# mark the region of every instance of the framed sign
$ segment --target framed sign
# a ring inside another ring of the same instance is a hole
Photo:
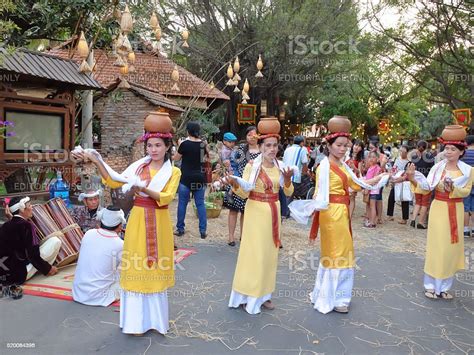
[[[461,125],[465,127],[469,126],[471,121],[471,110],[467,108],[462,108],[464,109],[459,109],[453,110],[453,114],[455,118],[457,124]]]
[[[255,125],[256,121],[256,108],[257,106],[253,104],[238,104],[237,107],[237,120],[238,124],[251,124]]]

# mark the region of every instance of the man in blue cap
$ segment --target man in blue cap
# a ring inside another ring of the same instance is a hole
[[[234,158],[234,148],[237,141],[237,137],[231,132],[226,132],[223,137],[223,145],[220,156],[222,163],[226,168],[229,168],[233,171],[230,173],[234,174],[238,169],[237,163]]]

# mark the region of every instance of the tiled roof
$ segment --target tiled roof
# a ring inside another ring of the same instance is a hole
[[[79,72],[79,66],[75,61],[61,58],[51,55],[20,49],[16,50],[10,54],[5,48],[0,48],[0,70],[2,70],[36,77],[74,85],[78,88],[85,89],[102,89],[101,85],[89,74]]]
[[[172,87],[174,83],[171,79],[171,74],[175,64],[174,62],[167,58],[157,54],[137,52],[134,66],[136,70],[134,73],[130,73],[123,77],[131,84],[136,84],[142,87],[156,91],[163,95],[186,97],[196,97],[225,100],[229,100],[229,97],[221,91],[215,88],[211,88],[208,83],[178,65],[179,77],[178,84],[180,91],[173,91]],[[112,54],[100,49],[94,49],[94,56],[97,63],[94,75],[103,87],[108,87],[114,84],[120,76],[118,67],[114,66],[115,58]],[[69,50],[62,48],[56,48],[47,53],[63,58],[68,58]],[[79,61],[81,60],[74,54],[72,59]]]
[[[179,106],[176,102],[167,98],[156,91],[149,89],[133,83],[129,83],[130,85],[130,90],[140,96],[144,98],[151,103],[155,105],[171,109],[180,112],[184,112],[184,109]]]

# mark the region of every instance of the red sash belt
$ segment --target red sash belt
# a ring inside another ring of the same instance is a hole
[[[448,192],[444,192],[436,191],[435,194],[435,199],[440,201],[447,202],[448,206],[449,222],[450,226],[451,238],[451,243],[453,244],[458,243],[458,231],[456,213],[456,203],[463,202],[463,198],[450,198]]]
[[[279,218],[277,204],[275,203],[279,201],[279,194],[273,192],[273,182],[263,169],[261,169],[258,177],[259,177],[265,187],[265,193],[261,193],[253,191],[249,194],[249,199],[261,202],[264,202],[269,204],[271,210],[272,228],[272,237],[276,248],[280,247],[281,243],[279,235]]]
[[[160,206],[155,202],[157,201],[149,197],[136,196],[134,200],[134,206],[157,209],[168,209],[168,205]]]
[[[261,193],[252,191],[251,193],[250,191],[249,199],[254,200],[261,202],[274,202],[279,201],[279,194],[275,193],[269,194],[265,193]]]
[[[346,206],[348,212],[349,214],[350,196],[348,195],[340,195],[330,194],[329,197],[329,203],[332,204],[342,204]],[[318,232],[319,228],[319,221],[320,211],[315,211],[314,216],[310,232],[310,239],[315,240],[317,237]],[[352,231],[350,219],[349,220],[349,226],[351,235],[352,237]]]

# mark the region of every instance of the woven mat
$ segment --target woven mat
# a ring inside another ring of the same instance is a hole
[[[37,274],[25,283],[22,287],[25,294],[34,296],[50,298],[69,301],[73,301],[72,294],[72,284],[76,268],[76,264],[72,264],[61,268],[57,274],[53,276],[46,276],[39,274]],[[194,249],[180,248],[174,252],[175,263],[179,263],[196,252]],[[112,306],[119,306],[119,301],[112,303]]]

